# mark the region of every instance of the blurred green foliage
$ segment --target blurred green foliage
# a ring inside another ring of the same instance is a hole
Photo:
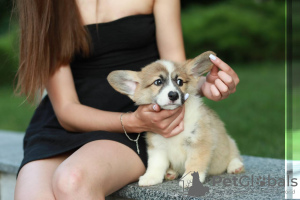
[[[12,85],[17,70],[18,64],[18,57],[17,32],[17,28],[16,24],[12,19],[12,13],[11,15],[13,1],[11,0],[1,0],[0,3],[0,85]]]
[[[16,42],[16,34],[12,34],[12,32],[7,32],[7,33],[0,36],[0,85],[9,85],[13,84],[13,82],[18,66],[18,48]]]
[[[33,114],[35,107],[26,102],[26,98],[24,97],[15,96],[13,92],[13,88],[10,86],[0,86],[0,92],[1,96],[0,101],[0,129],[17,131],[24,132],[26,129]]]
[[[10,15],[12,8],[12,0],[1,0],[0,3],[0,35],[4,33],[6,33],[11,14]]]
[[[182,20],[183,32],[187,55],[189,57],[194,57],[200,52],[211,50],[215,51],[221,58],[225,58],[229,62],[253,61],[270,60],[283,60],[285,55],[285,6],[284,1],[249,1],[232,0],[228,1],[224,1],[220,3],[211,5],[202,5],[196,4],[187,6],[182,12]]]
[[[299,15],[300,7],[300,1],[298,0],[293,0],[292,3],[292,40],[292,47],[293,59],[296,60],[300,60],[300,23],[300,13]],[[299,67],[299,63],[297,66]],[[298,80],[299,81],[300,83],[300,80]]]
[[[202,1],[200,3],[197,1],[189,0],[183,2],[182,17],[182,25],[187,57],[191,58],[206,50],[213,50],[224,60],[229,63],[238,62],[249,62],[265,60],[280,60],[284,59],[285,40],[285,10],[284,1],[264,0],[250,0],[246,1],[234,0]],[[17,26],[12,22],[8,31],[10,16],[9,12],[12,4],[10,0],[3,0],[0,4],[0,85],[11,85],[18,66],[17,51]],[[293,37],[300,40],[300,34]]]
[[[291,96],[292,100],[292,105],[289,106],[292,106],[292,129],[294,130],[298,130],[300,131],[300,98],[300,85],[296,85],[298,86],[294,86],[292,92]],[[299,69],[297,74],[299,77],[299,74],[300,70]],[[299,150],[300,148],[300,139],[299,141]],[[297,63],[299,67],[300,63]],[[300,155],[300,150],[299,153]]]
[[[300,161],[300,144],[299,146],[300,142],[300,130],[296,130],[294,131],[293,129],[292,135],[293,133],[292,139],[293,137],[292,141],[293,147],[293,152],[292,157],[293,155],[293,160],[297,160]]]

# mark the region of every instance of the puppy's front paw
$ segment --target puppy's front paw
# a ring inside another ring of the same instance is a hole
[[[174,170],[169,168],[166,173],[165,175],[165,179],[168,180],[173,180],[177,178],[178,177],[178,173]]]
[[[138,185],[141,186],[149,186],[158,184],[163,182],[163,177],[159,177],[159,176],[152,174],[154,175],[149,174],[151,175],[146,174],[142,176],[139,179]]]
[[[227,173],[233,174],[237,174],[243,172],[244,170],[244,166],[242,162],[237,158],[234,158],[229,164],[227,169]]]

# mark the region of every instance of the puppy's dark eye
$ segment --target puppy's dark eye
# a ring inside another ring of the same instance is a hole
[[[160,79],[158,79],[154,81],[154,83],[156,86],[160,86],[162,84],[162,80]]]
[[[182,86],[183,84],[183,80],[179,79],[176,80],[178,81],[176,81],[178,86]]]

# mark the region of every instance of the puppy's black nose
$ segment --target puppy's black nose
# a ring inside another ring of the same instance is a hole
[[[178,99],[179,97],[178,93],[176,92],[170,91],[168,94],[169,99],[172,101],[174,101]]]

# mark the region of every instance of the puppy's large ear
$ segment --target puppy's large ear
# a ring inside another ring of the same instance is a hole
[[[196,76],[200,76],[211,70],[213,66],[213,64],[210,59],[209,56],[211,54],[216,55],[214,52],[210,51],[206,51],[198,56],[187,63],[189,70],[189,74],[192,75]]]
[[[139,73],[137,72],[126,70],[118,70],[112,72],[108,75],[107,79],[110,85],[117,91],[123,94],[128,95],[132,100],[134,95],[134,94],[138,84],[139,84],[140,80],[137,74]]]

